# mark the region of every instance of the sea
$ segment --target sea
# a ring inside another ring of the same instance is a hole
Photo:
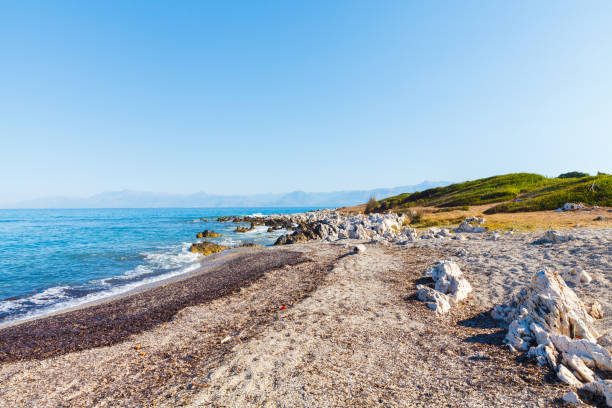
[[[217,217],[233,215],[237,216],[299,213],[316,209],[308,207],[299,208],[268,207],[264,208],[176,208],[154,209],[36,209],[0,210],[0,324],[27,319],[124,293],[133,289],[196,270],[206,259],[189,251],[190,244],[197,242],[196,234],[207,229],[222,233],[223,237],[206,239],[217,243],[235,247],[247,242],[271,246],[284,230],[267,233],[267,227],[260,226],[246,233],[233,233],[238,224],[217,222]]]

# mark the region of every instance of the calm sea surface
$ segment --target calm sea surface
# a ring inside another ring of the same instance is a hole
[[[127,291],[136,287],[197,269],[202,258],[188,251],[190,244],[196,241],[196,234],[208,228],[225,235],[210,241],[232,246],[248,241],[270,246],[283,231],[268,233],[265,226],[246,233],[233,233],[237,224],[216,222],[216,216],[307,212],[313,208],[248,208],[190,209],[61,209],[39,210],[0,210],[0,323],[21,319],[77,305]],[[207,221],[200,221],[203,216]]]

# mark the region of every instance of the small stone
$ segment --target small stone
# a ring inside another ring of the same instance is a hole
[[[357,253],[362,253],[366,251],[366,249],[365,245],[361,244],[357,244],[353,249],[354,252]]]
[[[563,401],[564,401],[571,404],[581,404],[582,402],[578,396],[575,392],[568,392],[562,397]]]

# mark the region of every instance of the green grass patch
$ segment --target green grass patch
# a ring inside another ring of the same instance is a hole
[[[477,205],[500,203],[484,212],[488,214],[503,212],[513,212],[551,210],[561,207],[565,202],[579,202],[590,205],[612,206],[612,176],[604,174],[575,178],[571,177],[563,178],[547,178],[540,175],[528,173],[515,173],[454,184],[449,186],[435,188],[409,194],[402,194],[379,201],[375,211],[382,211],[391,210],[399,212],[405,212],[412,207],[419,206],[433,206],[442,209],[454,209]]]

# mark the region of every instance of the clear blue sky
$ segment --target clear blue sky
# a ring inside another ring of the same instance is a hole
[[[108,190],[129,189],[178,193],[202,191],[221,194],[240,193],[360,189],[418,183],[424,179],[457,181],[516,171],[528,171],[553,176],[567,170],[612,171],[612,1],[544,1],[212,1],[14,1],[1,2],[0,14],[0,202],[52,195],[87,195]]]

